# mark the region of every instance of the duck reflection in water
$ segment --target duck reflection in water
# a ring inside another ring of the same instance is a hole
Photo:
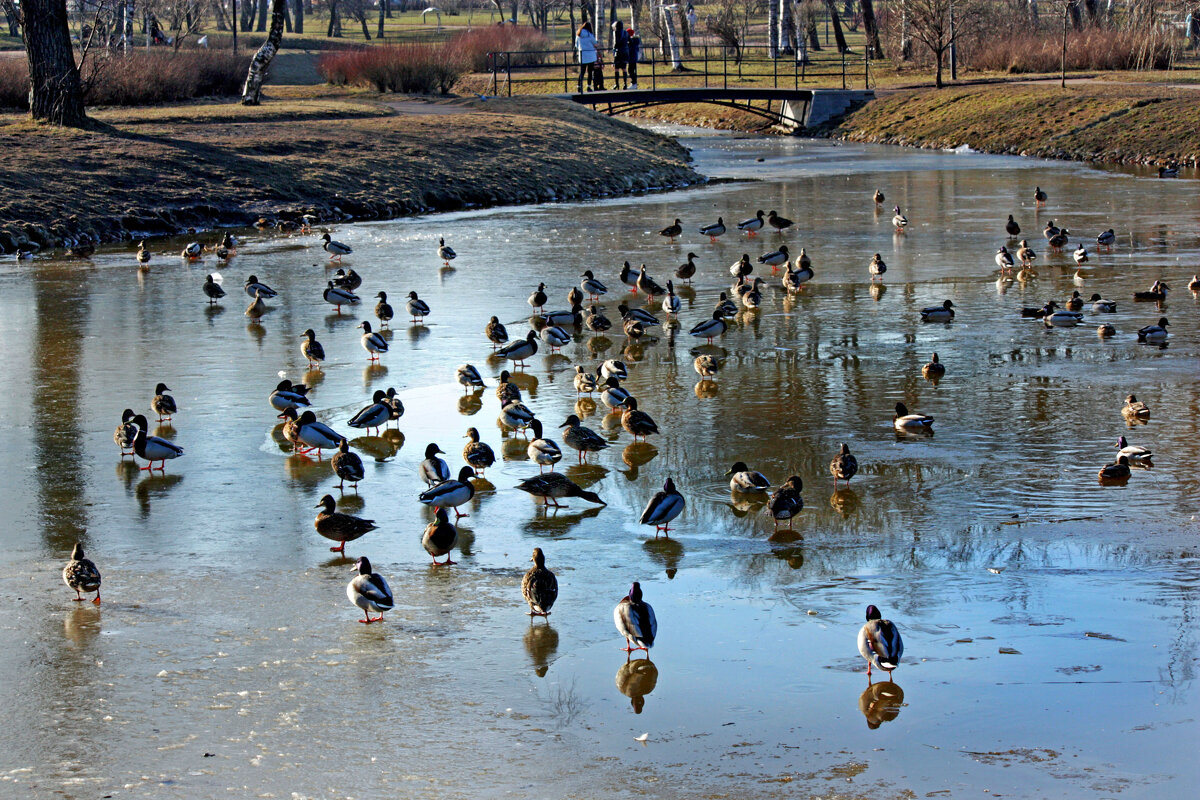
[[[895,720],[904,704],[904,690],[890,680],[869,685],[858,698],[859,709],[866,719],[868,727],[873,730],[878,728],[881,724]]]
[[[266,335],[266,329],[260,322],[251,322],[246,325],[246,330],[255,341],[260,350],[261,349]]]
[[[363,384],[364,388],[370,388],[373,382],[385,377],[388,373],[388,368],[386,365],[376,362],[365,367],[363,371]]]
[[[847,488],[839,488],[832,493],[830,499],[830,506],[844,518],[847,518],[856,513],[861,505],[861,500],[859,496],[853,489]]]
[[[384,435],[376,436],[365,436],[357,437],[350,441],[351,447],[378,462],[384,462],[394,457],[398,450],[393,437],[388,437],[386,433],[396,434],[396,430],[388,430]]]
[[[584,520],[596,517],[601,513],[604,507],[592,507],[576,511],[565,506],[558,508],[539,503],[536,507],[534,517],[524,525],[524,529],[527,533],[544,536],[557,537],[564,535],[572,528]]]
[[[719,385],[715,380],[707,379],[702,379],[695,384],[694,390],[695,396],[699,399],[711,399],[719,396]]]
[[[868,290],[872,299],[878,302],[884,295],[887,291],[887,286],[881,283],[871,284]]]
[[[311,390],[325,381],[325,373],[321,368],[306,370],[303,379],[303,384]]]
[[[101,609],[90,603],[77,605],[64,619],[64,632],[67,638],[78,648],[83,649],[92,644],[101,631]]]
[[[684,546],[677,539],[664,537],[653,539],[648,539],[643,542],[643,548],[652,562],[663,567],[669,580],[676,576],[680,562],[684,554]]]
[[[323,461],[318,461],[306,455],[292,454],[285,459],[285,470],[289,479],[293,485],[309,490],[314,489],[332,476],[332,471],[327,463]]]
[[[157,475],[148,475],[139,481],[135,489],[135,494],[138,501],[141,514],[143,518],[147,517],[151,510],[151,502],[153,498],[165,496],[167,492],[183,480],[183,476],[179,474],[159,474]]]
[[[585,419],[595,414],[597,407],[596,401],[590,397],[582,397],[576,400],[575,407],[575,412],[581,419]]]
[[[647,442],[631,442],[622,451],[622,460],[629,468],[625,473],[627,478],[631,480],[636,479],[639,468],[651,462],[659,453],[657,447]]]
[[[526,631],[523,638],[523,643],[535,673],[539,677],[545,677],[556,656],[559,642],[559,633],[548,623],[543,625],[531,625]]]
[[[481,390],[473,393],[463,395],[458,398],[457,405],[459,413],[464,416],[472,416],[478,413],[482,409],[483,403]]]
[[[605,336],[595,336],[587,339],[587,346],[590,353],[594,356],[601,355],[611,348],[612,344],[612,340]]]
[[[645,705],[645,697],[653,692],[656,687],[659,677],[659,671],[656,665],[647,657],[627,661],[621,665],[616,674],[615,681],[618,690],[625,696],[629,698],[635,714],[641,714]]]

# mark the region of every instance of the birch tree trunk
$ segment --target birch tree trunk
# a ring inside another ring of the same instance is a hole
[[[900,56],[902,61],[907,61],[911,60],[912,54],[912,40],[909,31],[909,27],[907,13],[907,0],[902,0],[901,5],[901,38],[900,47],[901,51]]]
[[[30,81],[30,112],[32,120],[46,122],[68,127],[87,128],[89,123],[85,112],[82,84],[73,53],[65,0],[24,0],[21,4],[21,27],[26,49]]]
[[[631,25],[635,31],[640,31],[642,27],[643,13],[644,7],[643,0],[629,0],[631,19]]]
[[[778,0],[780,21],[779,26],[779,33],[777,41],[777,48],[780,53],[790,53],[794,51],[794,26],[793,3],[789,0]]]
[[[243,91],[242,105],[258,105],[261,101],[261,90],[267,76],[270,64],[280,47],[283,31],[286,4],[287,0],[272,0],[272,13],[270,29],[266,40],[256,53],[250,65]]]
[[[675,26],[674,18],[666,7],[660,6],[673,71],[681,71],[683,66]]]
[[[779,4],[772,2],[768,2],[768,57],[774,59],[778,58],[779,54],[779,44],[780,22]]]

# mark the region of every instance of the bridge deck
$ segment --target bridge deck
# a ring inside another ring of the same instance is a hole
[[[792,89],[765,87],[753,88],[697,87],[693,88],[669,88],[626,90],[607,90],[559,95],[581,104],[594,105],[608,103],[634,104],[651,103],[655,104],[701,102],[716,100],[743,101],[757,100],[808,101],[813,97],[813,89]]]

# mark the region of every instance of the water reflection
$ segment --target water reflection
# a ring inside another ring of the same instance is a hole
[[[597,517],[604,508],[597,506],[577,510],[565,505],[560,508],[543,505],[535,498],[536,505],[533,518],[526,522],[522,528],[526,533],[539,536],[559,537],[567,534],[570,530],[586,520]]]
[[[684,554],[684,545],[677,539],[662,536],[662,538],[648,539],[644,541],[642,547],[651,561],[663,568],[668,579],[674,579],[678,571],[679,564]]]
[[[623,695],[629,698],[635,714],[641,714],[645,705],[645,697],[653,692],[657,685],[659,674],[657,666],[647,658],[642,658],[629,660],[621,665],[616,674],[615,679],[616,686]]]
[[[523,637],[523,643],[535,673],[539,677],[545,677],[557,653],[559,642],[559,634],[547,621],[543,624],[534,624],[532,616],[531,622]]]
[[[384,435],[376,436],[361,436],[350,440],[350,446],[356,450],[378,462],[386,462],[395,456],[399,448],[394,435],[400,432],[393,429],[385,432],[393,433],[392,438]],[[401,433],[398,441],[403,442],[403,437]]]
[[[858,698],[858,705],[859,709],[866,719],[867,724],[870,729],[876,729],[884,723],[895,720],[904,704],[904,690],[893,682],[887,681],[870,684]]]
[[[164,497],[169,491],[183,480],[183,476],[177,473],[170,474],[148,474],[137,482],[135,493],[138,503],[142,518],[147,518],[152,510],[152,499]]]
[[[101,633],[101,608],[90,604],[78,604],[64,616],[64,632],[66,636],[76,648],[84,649],[91,645]]]
[[[839,514],[846,519],[857,513],[861,504],[861,500],[857,492],[850,488],[838,488],[830,496],[830,506]]]
[[[381,363],[373,363],[363,368],[363,388],[370,389],[373,383],[385,377],[388,373],[388,367]]]
[[[472,416],[478,413],[482,410],[483,404],[482,391],[469,394],[465,394],[459,397],[457,404],[458,412],[464,416]]]

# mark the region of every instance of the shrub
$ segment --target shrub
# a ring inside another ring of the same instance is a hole
[[[28,109],[28,93],[30,88],[27,63],[24,58],[1,58],[0,63],[0,108],[7,109]]]
[[[551,45],[550,40],[533,26],[504,26],[485,26],[454,34],[449,40],[448,48],[466,60],[470,71],[477,72],[489,71],[491,67],[486,56],[490,52],[513,52],[522,54],[513,57],[512,66],[527,66],[542,64]]]
[[[373,88],[377,91],[418,94],[447,94],[458,79],[470,69],[465,59],[444,44],[411,43],[407,44],[366,47],[355,51],[328,53],[320,57],[317,64],[318,72],[332,85],[350,85]]]
[[[1158,70],[1171,68],[1176,55],[1175,46],[1170,38],[1160,30],[1137,31],[1089,28],[1081,32],[1068,32],[1066,66],[1067,71],[1092,70]],[[1060,71],[1062,42],[1060,33],[1036,36],[1022,35],[1009,38],[982,39],[974,44],[965,55],[971,67],[978,70],[1017,73],[1051,73]]]

